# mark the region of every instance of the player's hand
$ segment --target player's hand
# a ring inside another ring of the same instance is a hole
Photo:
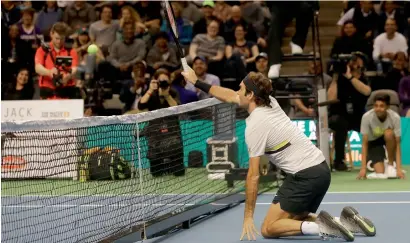
[[[249,217],[247,217],[244,219],[243,228],[242,234],[240,240],[242,241],[246,234],[247,240],[256,240],[255,233],[256,235],[260,235],[260,234],[255,227],[254,223],[253,218]]]
[[[404,179],[405,177],[405,176],[402,170],[400,169],[398,169],[397,172],[397,177],[401,178],[399,179]]]
[[[361,180],[359,179],[367,179],[366,174],[367,170],[366,172],[367,169],[365,168],[361,168],[359,174],[357,178],[357,179]]]
[[[198,79],[198,78],[195,72],[192,68],[188,67],[188,70],[185,71],[181,73],[184,77],[186,81],[191,83],[195,85],[195,84]]]

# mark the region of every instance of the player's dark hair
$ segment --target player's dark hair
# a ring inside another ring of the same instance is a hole
[[[270,103],[271,103],[270,99],[269,97],[272,91],[272,84],[270,80],[261,73],[254,72],[250,72],[247,78],[257,87],[259,91],[259,95],[258,96],[254,96],[255,98],[255,102],[257,106],[264,106],[271,107]],[[250,90],[246,88],[245,95],[247,95],[252,92]]]
[[[376,101],[381,101],[385,103],[386,105],[390,105],[390,96],[386,94],[380,94],[376,95],[374,99],[374,103],[376,103]]]

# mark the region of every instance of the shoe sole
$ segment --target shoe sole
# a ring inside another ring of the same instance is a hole
[[[349,230],[340,223],[335,220],[330,214],[325,211],[321,211],[318,216],[318,221],[319,227],[322,223],[325,227],[330,227],[333,232],[321,232],[330,236],[334,236],[335,235],[345,239],[346,241],[350,242],[354,241],[354,237],[353,233],[349,231]],[[337,232],[341,234],[334,233]]]
[[[360,215],[358,211],[352,207],[348,206],[342,210],[342,211],[340,219],[342,224],[346,225],[347,228],[351,231],[355,233],[363,233],[367,236],[371,237],[376,235],[376,229],[373,223],[368,219]]]

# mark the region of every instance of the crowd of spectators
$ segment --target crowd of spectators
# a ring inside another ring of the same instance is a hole
[[[2,99],[22,99],[45,98],[35,92],[39,85],[38,62],[35,58],[44,43],[53,42],[51,31],[55,23],[65,23],[66,49],[69,45],[77,54],[73,60],[76,64],[75,86],[84,91],[90,80],[109,87],[120,99],[124,105],[122,112],[141,112],[209,98],[206,94],[185,83],[180,74],[180,61],[167,24],[162,15],[159,1],[2,1]],[[259,71],[271,78],[277,78],[281,64],[281,41],[284,27],[296,17],[296,32],[290,44],[292,54],[301,54],[303,50],[313,10],[318,8],[316,2],[286,2],[276,3],[261,1],[204,1],[172,2],[180,39],[188,61],[200,79],[208,83],[236,89],[248,71]],[[389,89],[397,92],[402,103],[401,116],[410,116],[408,43],[410,30],[410,4],[391,1],[374,2],[366,1],[358,2],[348,1],[338,22],[339,31],[330,54],[331,60],[322,70],[311,63],[307,68],[308,74],[324,73],[326,87],[331,87],[334,63],[338,62],[340,55],[360,52],[365,54],[358,70],[351,70],[352,74],[372,90]],[[310,105],[313,101],[300,99],[292,103],[295,113],[301,116],[314,116],[314,110]],[[344,85],[338,85],[337,93],[354,91],[361,92]],[[97,52],[91,55],[87,50],[92,43],[98,46]],[[364,71],[375,70],[378,77],[369,78]],[[90,94],[79,92],[78,97],[86,99]],[[364,88],[362,94],[367,98],[369,89]]]

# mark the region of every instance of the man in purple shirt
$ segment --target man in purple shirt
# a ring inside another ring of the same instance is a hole
[[[194,58],[193,63],[193,69],[195,72],[199,80],[206,83],[210,85],[220,86],[220,79],[216,76],[212,74],[207,73],[207,69],[208,67],[206,58],[201,56],[198,56]],[[190,83],[187,83],[185,87],[187,89],[196,92],[199,100],[201,100],[206,99],[211,97],[212,96],[194,87],[194,85]]]

